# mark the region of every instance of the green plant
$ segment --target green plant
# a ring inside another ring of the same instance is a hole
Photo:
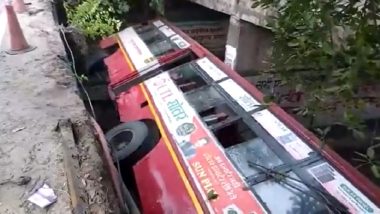
[[[124,0],[108,0],[104,1],[101,1],[102,7],[104,7],[104,9],[108,9],[108,10],[111,14],[115,15],[120,18],[126,14],[130,9],[130,1]]]
[[[127,2],[123,1],[110,0],[106,1],[96,0],[85,0],[76,6],[72,6],[65,4],[66,9],[68,18],[70,24],[78,28],[90,39],[94,40],[98,38],[112,34],[119,30],[122,22],[116,16],[121,15],[129,10]]]
[[[329,111],[332,105],[341,105],[348,113],[367,105],[369,101],[357,96],[360,86],[375,84],[380,78],[380,29],[378,25],[379,13],[379,1],[363,1],[362,5],[355,1],[342,1],[338,0],[326,1],[319,1],[299,0],[289,1],[285,4],[279,0],[259,0],[257,4],[266,7],[272,6],[277,9],[277,15],[271,23],[270,27],[275,34],[272,62],[272,71],[279,73],[286,82],[296,87],[301,88],[309,94],[306,107],[309,113],[320,111]]]
[[[159,14],[164,15],[164,0],[150,0],[150,3],[149,4],[151,8],[152,8],[159,13]]]
[[[81,76],[77,75],[77,80],[81,82],[81,83],[86,82],[88,81],[88,77],[84,74],[79,75]]]
[[[371,171],[375,178],[380,179],[380,162],[377,158],[376,160],[376,154],[375,149],[379,147],[380,147],[380,144],[376,144],[367,148],[366,154],[358,153],[360,152],[355,152],[355,153],[358,157],[353,159],[355,161],[359,163],[360,164],[355,167],[360,168],[366,166],[370,166]]]
[[[335,111],[335,108],[340,108],[343,112],[343,124],[349,128],[356,138],[363,138],[363,126],[359,114],[364,107],[379,103],[379,99],[359,96],[361,87],[376,84],[380,81],[380,1],[362,0],[364,1],[318,0],[294,0],[290,1],[276,0],[255,0],[252,7],[261,7],[265,9],[271,9],[275,10],[275,15],[270,18],[268,27],[273,31],[274,37],[270,72],[278,74],[289,86],[306,92],[304,105],[297,109],[297,113],[303,116],[315,117],[317,113]],[[266,100],[277,100],[272,96],[268,96]]]

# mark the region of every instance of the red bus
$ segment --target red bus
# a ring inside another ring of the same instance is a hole
[[[107,147],[103,138],[103,145],[119,196],[121,191],[116,173],[122,174],[125,182],[133,182],[136,188],[134,198],[141,213],[294,213],[380,213],[380,189],[328,147],[321,149],[319,139],[275,104],[263,105],[263,94],[254,86],[196,42],[165,20],[155,20],[127,28],[101,41],[99,46],[106,50],[113,49],[113,53],[104,58],[108,74],[110,97],[114,100],[121,123],[106,133]],[[124,167],[132,169],[123,172]]]

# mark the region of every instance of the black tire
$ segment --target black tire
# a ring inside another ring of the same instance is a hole
[[[106,68],[104,62],[103,63],[104,58],[108,57],[109,55],[105,50],[99,49],[95,49],[90,51],[91,53],[85,57],[85,74],[89,75],[98,71],[102,71],[107,69]]]
[[[143,121],[138,121],[120,124],[116,126],[107,132],[105,136],[108,143],[111,151],[115,162],[118,161],[123,165],[126,164],[132,166],[140,160],[153,149],[159,140],[160,136],[157,126],[153,120],[145,120]],[[121,141],[125,141],[123,145],[119,145],[120,149],[117,149],[118,145]],[[130,133],[122,136],[121,134],[126,132]]]
[[[105,136],[109,145],[111,149],[114,161],[122,161],[132,156],[134,152],[136,152],[142,145],[148,136],[148,127],[143,122],[139,121],[134,121],[136,122],[123,123],[116,126],[107,132]]]

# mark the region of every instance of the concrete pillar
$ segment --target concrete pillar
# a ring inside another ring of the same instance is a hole
[[[271,47],[273,36],[269,30],[241,20],[237,17],[231,16],[226,45],[226,51],[225,60],[227,64],[232,64],[234,69],[239,72],[243,76],[251,76],[257,74],[257,72],[268,68],[268,58]],[[236,51],[235,59],[230,59],[234,57],[234,48]]]

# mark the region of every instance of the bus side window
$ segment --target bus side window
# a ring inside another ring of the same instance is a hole
[[[147,46],[148,46],[154,43],[160,42],[166,39],[161,33],[158,29],[151,25],[147,25],[143,26],[138,26],[134,27],[134,29],[139,36],[144,42]]]
[[[206,85],[207,83],[203,80],[201,76],[194,71],[194,69],[190,63],[183,65],[176,69],[169,71],[169,74],[180,90],[184,93],[190,92],[190,91],[201,87]]]
[[[222,145],[225,148],[245,142],[246,142],[253,139],[257,137],[255,133],[245,124],[243,120],[239,119],[239,120],[231,122],[231,123],[219,129],[213,131],[218,140]]]
[[[207,86],[209,87],[205,87],[200,90],[196,90],[189,92],[186,94],[186,98],[193,107],[198,113],[202,112],[214,107],[219,104],[225,102],[225,99],[211,86]]]
[[[153,55],[157,57],[161,56],[170,52],[176,51],[174,46],[170,41],[166,40],[163,40],[158,42],[153,42],[150,44],[148,46]]]
[[[134,29],[136,32],[136,33],[140,35],[140,36],[146,34],[148,32],[154,31],[155,29],[156,28],[152,25],[141,25],[139,26],[135,26]]]
[[[145,42],[147,46],[149,46],[155,43],[163,41],[165,38],[161,35],[159,31],[155,29],[146,32],[142,34],[139,34],[140,38]]]
[[[146,25],[148,26],[143,26],[135,27],[136,32],[137,32],[140,37],[148,47],[149,49],[155,57],[158,57],[173,51],[175,50],[176,46],[167,38],[156,28],[151,25]]]

